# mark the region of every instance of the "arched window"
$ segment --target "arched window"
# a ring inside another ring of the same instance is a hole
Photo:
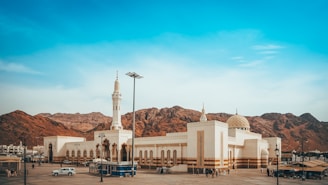
[[[87,157],[87,151],[85,149],[83,152],[83,157]]]
[[[173,152],[173,165],[177,165],[177,152],[175,149]]]
[[[98,147],[96,150],[96,157],[99,158],[100,158],[100,149]]]
[[[94,158],[94,154],[93,150],[90,150],[90,158]]]
[[[114,143],[112,146],[112,156],[116,156],[116,151],[117,145]]]
[[[144,152],[144,162],[147,163],[148,163],[148,158],[147,160],[148,156],[148,151],[146,149]]]
[[[142,163],[142,151],[139,151],[139,162]]]
[[[69,157],[69,150],[67,150],[66,153],[66,157]]]
[[[49,162],[52,162],[53,160],[53,147],[52,143],[49,144],[48,153],[49,151],[48,156]]]
[[[167,152],[167,160],[166,160],[168,165],[170,165],[172,161],[171,160],[170,153],[171,153],[169,149]]]
[[[154,151],[150,150],[150,163],[153,163],[153,152]]]
[[[164,150],[161,150],[161,164],[163,167],[164,163]]]
[[[100,158],[100,151],[98,147],[96,150],[96,154],[97,158]]]
[[[110,143],[108,139],[106,138],[103,143],[104,154],[104,158],[107,159],[111,158],[110,157]]]
[[[100,148],[102,147],[98,142],[96,145],[95,154],[95,158],[100,158]]]
[[[81,151],[79,149],[77,152],[77,157],[81,157]]]

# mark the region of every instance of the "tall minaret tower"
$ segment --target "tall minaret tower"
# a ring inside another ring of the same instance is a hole
[[[121,121],[120,106],[121,96],[119,87],[118,74],[117,72],[115,83],[114,86],[114,91],[112,95],[113,111],[113,118],[111,128],[111,130],[118,130],[123,129]]]

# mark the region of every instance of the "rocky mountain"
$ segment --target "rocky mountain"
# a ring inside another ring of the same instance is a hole
[[[77,113],[73,114],[61,113],[52,114],[46,113],[42,113],[38,114],[38,115],[49,118],[52,120],[63,123],[63,124],[69,128],[75,129],[84,132],[91,130],[100,124],[109,124],[112,120],[112,118],[106,116],[101,113],[97,112],[92,112],[94,113],[84,114]]]
[[[0,115],[0,144],[10,144],[19,145],[19,143],[25,139],[27,145],[30,146],[44,143],[43,142],[42,137],[45,136],[64,135],[69,136],[82,136],[86,137],[89,135],[78,130],[72,129],[69,128],[62,123],[47,118],[40,115],[33,116],[29,115],[24,112],[20,111],[15,111],[8,114]]]
[[[285,151],[289,151],[294,150],[300,151],[302,138],[306,139],[306,142],[304,144],[304,151],[313,150],[317,149],[323,151],[328,151],[328,122],[321,122],[308,113],[303,114],[300,116],[296,116],[290,113],[285,114],[275,113],[268,113],[261,116],[247,117],[250,123],[251,129],[254,132],[261,133],[264,137],[273,136],[277,136],[282,138],[282,146]]]
[[[68,114],[58,113],[53,115],[44,113],[32,116],[20,111],[16,111],[11,113],[0,116],[0,124],[1,128],[0,135],[0,144],[4,144],[17,143],[19,137],[24,133],[28,133],[32,139],[40,136],[61,135],[82,136],[87,138],[87,140],[92,140],[94,130],[100,130],[109,129],[112,118],[99,113],[81,114]],[[320,122],[308,112],[300,116],[296,116],[290,113],[285,114],[275,113],[267,113],[260,116],[246,116],[250,124],[252,132],[261,133],[263,137],[278,136],[282,138],[283,147],[283,151],[300,150],[300,142],[302,137],[307,138],[307,142],[303,145],[305,150],[312,150],[317,149],[323,151],[328,151],[328,122]],[[155,108],[144,109],[136,111],[136,137],[141,137],[165,135],[168,132],[185,132],[187,123],[199,121],[201,112],[195,110],[187,109],[177,106],[174,107],[161,109]],[[207,120],[217,120],[225,122],[232,115],[224,113],[207,113]],[[132,111],[122,116],[122,124],[125,129],[132,129]]]

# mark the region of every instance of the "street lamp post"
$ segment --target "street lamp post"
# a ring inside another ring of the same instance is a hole
[[[26,149],[27,145],[26,142],[26,138],[25,133],[22,134],[24,135],[19,138],[22,139],[23,143],[23,151],[24,167],[24,185],[26,185],[27,181],[27,172],[26,161],[27,163],[26,158]]]
[[[304,138],[302,138],[301,148],[302,150],[302,181],[305,181],[304,164]]]
[[[40,160],[39,148],[38,143],[38,139],[41,137],[35,137],[36,141],[36,145],[37,149],[36,147],[37,151],[36,150],[37,155],[38,159],[36,160],[39,160],[34,162],[39,162]]]
[[[105,137],[105,134],[104,133],[100,133],[98,137],[102,138],[101,139],[101,146],[100,144],[101,148],[101,177],[100,182],[103,182],[103,168],[102,164],[103,156],[102,141],[103,137]]]
[[[38,143],[39,139],[42,139],[42,135],[39,137],[35,137],[36,139],[37,150],[37,154],[38,158],[36,162],[38,162],[39,167],[41,164],[42,159],[41,161],[42,158],[41,157],[42,152],[41,151],[41,147],[42,146],[38,145],[39,141]]]
[[[79,148],[80,144],[76,143],[77,144],[74,144],[76,151],[76,166],[80,165],[79,164],[79,159],[80,155],[79,157],[80,154],[79,150],[80,152]]]
[[[132,173],[132,177],[134,177],[134,149],[135,145],[134,147],[135,130],[135,81],[136,77],[138,79],[143,78],[142,76],[134,72],[129,72],[125,74],[133,78],[133,123],[132,128],[133,126],[132,131],[132,169],[131,167]]]
[[[279,185],[279,156],[280,152],[279,151],[277,143],[276,146],[275,153],[277,157],[277,175],[276,173],[277,177],[277,185]]]

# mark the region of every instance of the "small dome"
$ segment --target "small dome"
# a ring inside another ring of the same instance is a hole
[[[243,130],[249,130],[250,128],[250,126],[248,120],[244,117],[240,115],[237,114],[232,116],[227,120],[227,123],[230,129],[231,128],[235,128]]]

